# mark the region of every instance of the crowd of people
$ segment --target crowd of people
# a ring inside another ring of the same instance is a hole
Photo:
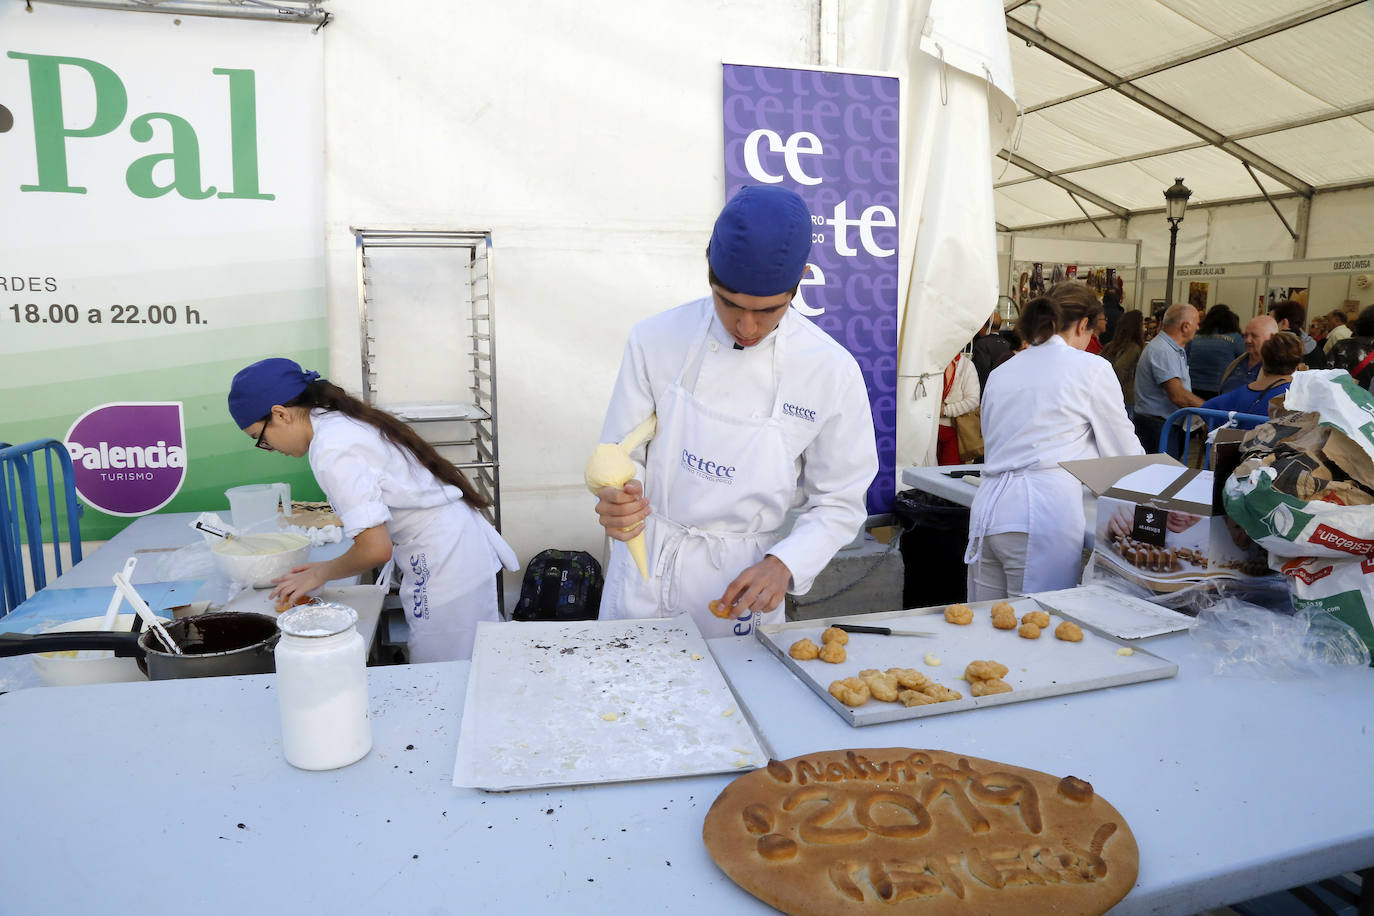
[[[1306,322],[1306,306],[1291,300],[1280,301],[1242,326],[1237,313],[1225,304],[1214,305],[1202,315],[1193,305],[1175,304],[1155,314],[1123,309],[1116,290],[1105,291],[1089,326],[1084,351],[1105,360],[1114,374],[1124,409],[1143,448],[1157,452],[1165,420],[1179,408],[1198,407],[1265,416],[1270,399],[1285,392],[1295,370],[1344,367],[1367,389],[1374,385],[1374,305],[1353,316],[1337,309]],[[1001,316],[995,312],[979,331],[967,353],[956,357],[946,370],[937,463],[954,464],[983,457],[959,453],[952,429],[955,417],[981,409],[986,424],[986,393],[992,372],[1019,352],[1038,345],[1026,337],[1023,320],[1014,327],[1003,326]],[[1077,281],[1067,281],[1051,289],[1044,298],[1066,295]],[[1172,438],[1166,449],[1176,455],[1178,445]]]
[[[1238,315],[1226,305],[1215,305],[1203,315],[1191,304],[1175,303],[1154,316],[1122,308],[1115,290],[1101,296],[1083,283],[1066,280],[1024,306],[1015,329],[999,329],[995,313],[974,338],[968,354],[956,356],[946,369],[938,457],[940,465],[961,463],[951,427],[956,417],[980,410],[983,455],[982,482],[971,505],[967,551],[968,598],[972,601],[1070,587],[1078,582],[1085,523],[1079,482],[1060,467],[1064,461],[1159,452],[1166,421],[1178,408],[1199,407],[1250,415],[1249,426],[1268,414],[1269,402],[1287,390],[1296,370],[1327,367],[1347,369],[1364,387],[1374,386],[1374,305],[1363,310],[1353,322],[1339,310],[1307,323],[1304,305],[1286,299],[1241,326]],[[1181,429],[1174,424],[1164,450],[1179,457]]]

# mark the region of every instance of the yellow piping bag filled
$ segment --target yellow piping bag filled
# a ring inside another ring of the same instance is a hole
[[[629,454],[642,443],[652,437],[656,431],[656,414],[652,414],[636,427],[620,443],[602,443],[596,447],[585,468],[584,479],[589,490],[595,494],[605,486],[620,488],[635,477],[636,467]],[[649,579],[644,534],[640,532],[626,543],[644,579]]]

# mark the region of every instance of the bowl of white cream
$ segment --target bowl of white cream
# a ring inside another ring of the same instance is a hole
[[[260,588],[271,587],[274,579],[280,578],[307,561],[311,546],[308,537],[288,532],[275,532],[234,537],[214,544],[212,550],[218,570],[232,583]]]

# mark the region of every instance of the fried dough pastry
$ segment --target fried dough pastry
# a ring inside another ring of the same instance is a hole
[[[866,669],[861,671],[859,676],[869,688],[872,695],[875,699],[886,702],[896,702],[898,695],[898,681],[897,676],[886,674],[876,669]]]
[[[1010,609],[1010,605],[1001,604],[994,606],[991,615],[992,623],[995,628],[1003,630],[1015,629],[1018,625],[1014,610]]]
[[[837,641],[825,642],[818,652],[818,656],[822,661],[834,664],[839,664],[845,662],[847,655],[844,646]]]
[[[723,606],[718,599],[713,599],[708,604],[708,608],[713,615],[723,619],[727,619],[731,616],[730,612],[731,610],[730,606]]]
[[[970,692],[975,697],[979,697],[1003,693],[1012,692],[1012,687],[1004,681],[998,678],[983,680],[971,681]]]
[[[1080,627],[1072,622],[1064,621],[1057,626],[1054,632],[1056,638],[1064,641],[1077,642],[1082,641],[1083,637],[1083,633]]]
[[[938,702],[957,700],[962,698],[962,694],[940,684],[931,682],[919,690],[923,693]]]
[[[1049,627],[1051,620],[1049,614],[1044,611],[1032,611],[1022,616],[1021,620],[1023,624],[1028,622],[1034,624],[1041,629],[1045,629]]]
[[[939,701],[915,689],[907,689],[899,692],[898,698],[903,705],[909,707],[933,704]]]
[[[970,682],[1000,678],[1007,674],[1009,670],[1007,666],[993,660],[976,660],[966,665],[965,676]]]
[[[998,601],[990,609],[992,614],[996,615],[1004,613],[1008,613],[1015,614],[1015,608],[1010,602],[1004,601]]]
[[[789,649],[789,654],[793,659],[800,660],[812,660],[817,658],[820,650],[810,638],[804,638],[793,643]]]
[[[864,681],[856,677],[851,677],[832,682],[829,686],[829,693],[842,703],[855,708],[866,703],[870,695],[870,689]]]
[[[922,673],[915,669],[909,668],[894,668],[886,669],[887,674],[896,678],[899,686],[906,689],[918,689],[928,683],[928,678]]]
[[[1041,633],[1041,628],[1034,623],[1029,621],[1021,624],[1018,630],[1018,634],[1023,638],[1030,639],[1038,639]]]
[[[841,645],[847,644],[849,640],[849,633],[834,626],[830,626],[822,633],[821,638],[823,643],[837,643]]]
[[[966,625],[971,623],[974,616],[972,610],[965,604],[954,604],[947,607],[944,612],[944,619],[951,624],[962,625]]]

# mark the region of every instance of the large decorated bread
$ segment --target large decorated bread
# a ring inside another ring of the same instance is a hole
[[[858,913],[1001,916],[1102,914],[1123,898],[1136,882],[1139,849],[1123,817],[1085,781],[942,751],[887,748],[823,751],[769,764],[734,780],[715,801],[705,819],[703,837],[712,859],[741,887],[779,910],[800,916]]]

